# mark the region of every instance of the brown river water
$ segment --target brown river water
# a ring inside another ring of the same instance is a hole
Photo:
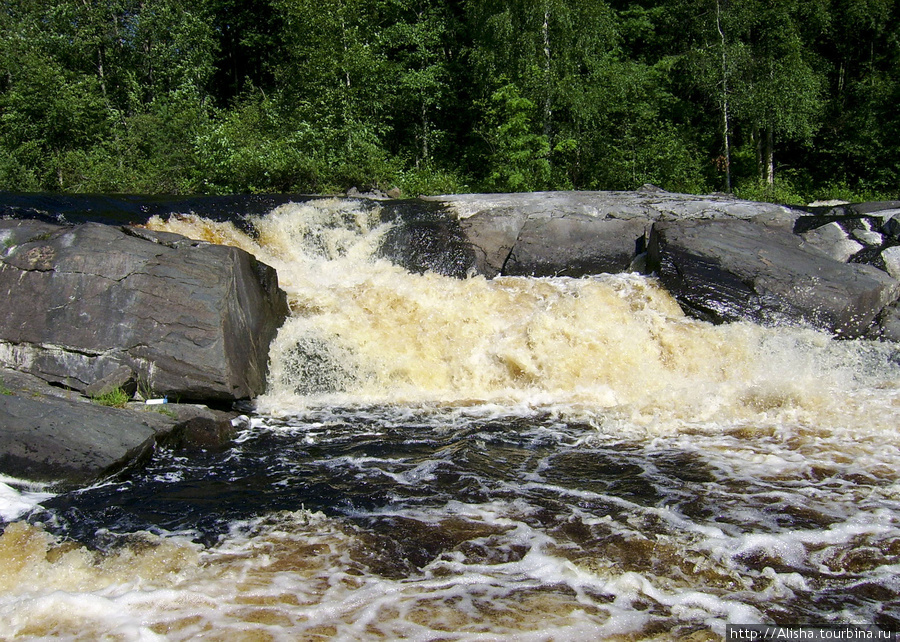
[[[144,471],[61,495],[24,480],[0,479],[0,639],[141,640],[721,640],[730,624],[818,625],[853,624],[900,631],[900,350],[891,344],[836,340],[809,329],[735,324],[715,326],[689,319],[651,277],[629,274],[582,278],[450,278],[434,273],[414,274],[381,257],[376,250],[392,225],[351,200],[282,205],[251,223],[249,231],[192,215],[150,220],[150,227],[244,248],[277,269],[293,311],[272,347],[269,388],[248,412],[250,423],[225,450],[190,454],[159,449]]]

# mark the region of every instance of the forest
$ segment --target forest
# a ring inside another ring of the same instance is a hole
[[[817,199],[875,200],[900,198],[900,1],[886,0],[260,0],[5,0],[0,15],[0,190],[143,194],[336,193],[349,189],[400,189],[403,195],[550,190],[628,190],[649,183],[670,191],[694,193],[728,192],[744,198],[799,203]]]

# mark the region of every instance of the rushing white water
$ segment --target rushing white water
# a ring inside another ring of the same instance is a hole
[[[454,279],[432,274],[412,274],[375,255],[388,224],[379,224],[378,210],[362,211],[349,200],[283,206],[254,223],[256,239],[227,223],[214,223],[191,216],[150,223],[157,228],[243,247],[277,269],[281,286],[288,292],[293,314],[273,346],[270,391],[259,403],[264,412],[292,411],[313,403],[447,404],[502,403],[545,405],[558,403],[606,409],[627,421],[662,428],[713,421],[794,422],[829,428],[863,424],[893,427],[898,385],[895,348],[867,343],[838,343],[819,333],[794,329],[767,329],[749,324],[711,325],[685,318],[677,303],[651,279],[636,275],[608,275],[583,279],[484,278]],[[864,392],[875,386],[885,398],[868,405]]]
[[[242,247],[276,268],[293,310],[272,347],[269,392],[258,401],[252,424],[227,452],[186,455],[162,450],[140,475],[43,502],[49,510],[7,525],[0,539],[0,637],[89,639],[474,640],[722,639],[727,623],[773,622],[785,625],[837,622],[900,628],[900,366],[892,344],[840,341],[810,330],[737,324],[715,326],[685,318],[676,303],[649,277],[631,274],[580,279],[466,278],[409,273],[377,252],[388,229],[377,209],[342,200],[286,205],[253,222],[251,233],[190,215],[150,221],[153,228]]]

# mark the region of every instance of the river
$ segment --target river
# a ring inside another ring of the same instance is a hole
[[[0,635],[3,639],[142,640],[720,640],[729,624],[821,625],[850,623],[900,631],[900,352],[894,344],[837,340],[808,329],[735,324],[716,326],[684,317],[676,302],[649,277],[629,274],[581,278],[463,278],[411,273],[378,254],[390,226],[374,209],[346,199],[284,204],[239,226],[191,215],[150,219],[151,227],[245,248],[276,269],[293,311],[272,347],[268,391],[247,410],[250,421],[228,448],[192,453],[158,449],[145,469],[63,495],[18,479],[0,482]]]

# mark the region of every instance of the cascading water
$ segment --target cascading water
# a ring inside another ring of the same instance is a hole
[[[647,276],[623,275],[583,278],[460,278],[410,271],[391,260],[397,223],[359,202],[322,200],[281,206],[241,228],[191,215],[151,220],[151,227],[245,248],[276,269],[293,311],[272,347],[269,392],[257,401],[251,424],[227,451],[184,454],[161,449],[145,469],[126,478],[57,497],[35,496],[42,505],[25,520],[8,523],[0,541],[0,637],[88,639],[364,639],[477,640],[721,639],[728,623],[822,624],[851,623],[900,630],[900,435],[900,367],[895,346],[869,342],[839,342],[810,330],[737,324],[714,326],[685,318],[677,304]]]

